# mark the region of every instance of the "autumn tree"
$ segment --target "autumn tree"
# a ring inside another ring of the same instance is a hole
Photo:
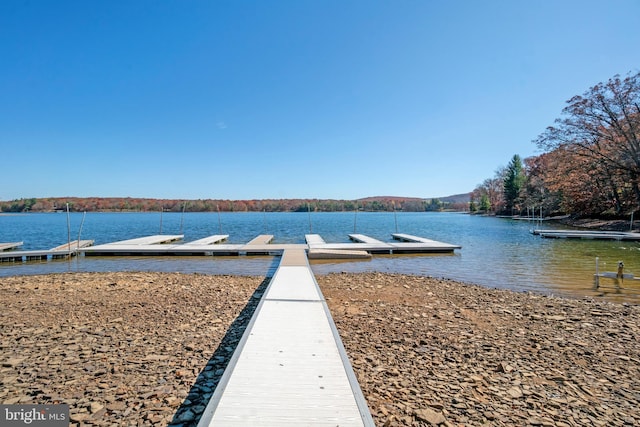
[[[503,187],[504,169],[500,167],[495,173],[494,177],[485,179],[482,184],[478,185],[471,194],[474,201],[479,201],[480,205],[475,207],[485,212],[496,212],[502,210],[504,205],[503,192]]]
[[[595,85],[582,95],[571,98],[562,112],[563,117],[556,120],[555,125],[550,127],[534,141],[541,148],[552,151],[559,150],[567,154],[586,158],[591,172],[585,178],[590,181],[603,180],[609,181],[604,186],[602,181],[592,182],[592,187],[603,188],[619,212],[640,206],[640,72],[622,79],[617,75],[605,82]]]

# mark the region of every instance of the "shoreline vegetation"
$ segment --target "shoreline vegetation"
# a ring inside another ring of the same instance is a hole
[[[439,198],[424,198],[389,196],[366,197],[354,200],[309,198],[303,199],[256,199],[248,200],[202,199],[195,200],[118,197],[71,197],[25,198],[8,201],[0,201],[0,212],[11,212],[15,213],[32,212],[65,212],[68,204],[70,212],[239,212],[350,212],[355,210],[368,211],[398,211],[415,212],[448,210],[455,211],[468,211],[470,193],[465,193]]]
[[[486,288],[438,278],[382,273],[337,273],[317,277],[377,426],[456,426],[489,425],[584,426],[636,425],[640,419],[640,306],[606,302],[591,298],[566,298]],[[0,402],[4,404],[29,403],[69,403],[72,425],[194,426],[218,382],[270,278],[175,273],[111,272],[107,273],[68,273],[0,278],[1,319]]]

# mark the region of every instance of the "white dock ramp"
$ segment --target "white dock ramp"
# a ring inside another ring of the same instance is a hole
[[[361,234],[348,234],[349,238],[353,241],[361,243],[372,244],[385,244],[385,243],[377,239]]]
[[[227,234],[225,235],[214,235],[203,238],[185,243],[185,245],[206,245],[217,244],[224,241],[228,239],[229,235]]]
[[[7,242],[5,243],[0,243],[0,252],[5,251],[11,250],[23,245],[23,242]]]
[[[326,243],[324,239],[318,234],[306,234],[305,236],[305,240],[307,244],[311,247],[321,245],[325,245]]]
[[[110,245],[146,245],[163,244],[175,241],[182,239],[185,235],[152,235],[148,236],[130,239],[108,243]]]
[[[304,250],[285,250],[278,268],[239,344],[202,417],[198,426],[325,426],[330,427],[375,426],[323,296],[312,273]]]

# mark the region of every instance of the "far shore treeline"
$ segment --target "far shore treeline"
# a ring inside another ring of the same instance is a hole
[[[603,218],[608,217],[622,218],[632,214],[640,209],[640,73],[630,74],[625,78],[615,76],[604,83],[598,83],[580,96],[575,96],[568,100],[560,118],[533,141],[545,153],[522,160],[519,155],[514,155],[507,166],[497,170],[493,178],[489,178],[475,188],[471,196],[470,211],[510,215],[519,214],[533,214],[547,216],[556,214],[569,214],[575,217]]]
[[[96,197],[86,198],[72,197],[26,198],[9,201],[0,201],[0,212],[43,212],[66,211],[68,205],[71,212],[158,212],[162,210],[166,212],[302,212],[312,211],[316,212],[365,211],[399,211],[412,212],[435,211],[462,211],[468,209],[469,193],[461,195],[430,199],[395,197],[372,197],[355,200],[307,199],[222,200],[212,199],[184,200],[139,198],[102,198]]]

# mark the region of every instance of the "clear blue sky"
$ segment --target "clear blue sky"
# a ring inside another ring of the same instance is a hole
[[[0,200],[53,196],[140,197],[186,199],[323,198],[350,199],[379,195],[438,197],[470,191],[516,154],[526,157],[541,153],[531,141],[557,118],[568,99],[617,74],[623,75],[640,69],[640,0],[447,1],[443,0],[279,1],[176,1],[138,0],[80,1],[0,1]]]

